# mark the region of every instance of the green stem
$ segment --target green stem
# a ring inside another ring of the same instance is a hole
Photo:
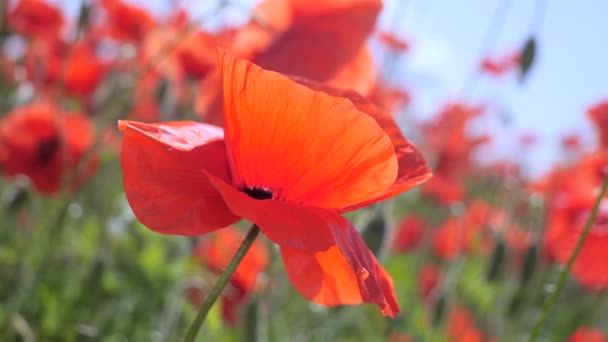
[[[259,229],[257,225],[253,224],[244,240],[232,258],[232,259],[222,274],[220,278],[203,303],[194,321],[191,325],[183,341],[186,342],[193,342],[200,328],[211,308],[218,298],[229,281],[231,277],[249,249],[259,233]]]
[[[598,213],[601,202],[608,188],[608,175],[604,180],[600,193],[596,199],[590,215],[587,220],[581,235],[578,240],[574,250],[569,258],[565,268],[560,272],[556,288],[550,295],[544,303],[542,313],[535,325],[529,340],[531,342],[535,342],[540,333],[542,327],[548,315],[558,298],[564,286],[574,262],[580,253],[581,250],[586,239],[589,234]]]

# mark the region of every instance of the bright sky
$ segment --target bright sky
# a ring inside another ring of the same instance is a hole
[[[603,99],[608,99],[608,46],[605,35],[608,31],[608,2],[601,0],[565,1],[539,0],[472,0],[450,1],[428,0],[385,0],[385,10],[379,24],[384,29],[392,28],[412,42],[413,50],[399,62],[397,74],[405,84],[411,85],[414,95],[414,116],[427,117],[432,114],[444,103],[462,93],[463,85],[477,67],[483,42],[498,7],[505,9],[500,11],[504,23],[490,45],[489,53],[493,55],[507,53],[519,48],[532,32],[536,32],[538,47],[538,57],[526,83],[521,85],[514,79],[505,79],[499,82],[483,79],[478,83],[473,97],[477,99],[489,99],[511,115],[513,121],[511,126],[503,127],[494,122],[482,122],[501,134],[496,145],[503,155],[513,157],[517,152],[512,148],[519,133],[533,133],[539,136],[539,145],[523,157],[532,163],[535,173],[546,170],[559,156],[559,138],[566,133],[581,133],[586,144],[593,146],[595,139],[593,131],[585,116],[585,110],[591,105]],[[192,13],[201,14],[211,1],[194,2],[183,0],[126,0],[133,3],[144,4],[158,15],[165,15],[173,2],[197,7]],[[52,1],[73,8],[81,1],[67,0]],[[233,16],[245,18],[247,8],[232,11]],[[544,16],[534,15],[536,6],[545,4]],[[234,0],[241,4],[252,4],[252,0]]]

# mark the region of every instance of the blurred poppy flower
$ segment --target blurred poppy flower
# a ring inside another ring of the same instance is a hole
[[[17,108],[7,114],[0,121],[0,170],[10,176],[21,174],[29,176],[38,191],[48,194],[56,193],[60,189],[62,180],[66,172],[74,172],[84,154],[90,149],[93,143],[93,130],[88,120],[81,113],[67,113],[49,104],[32,104]],[[75,185],[85,177],[91,174],[95,166],[95,160],[85,167],[85,175],[79,175],[73,180]],[[60,149],[63,143],[65,152]]]
[[[364,50],[366,37],[372,32],[382,5],[381,0],[323,0],[311,2],[306,0],[268,0],[257,5],[254,11],[255,15],[250,23],[236,33],[230,51],[240,57],[249,59],[266,69],[321,82],[327,82],[336,87],[360,91],[372,88],[371,68],[365,66],[371,62],[371,55]],[[200,86],[196,107],[206,122],[221,125],[223,120],[219,82],[219,72],[211,74]]]
[[[340,214],[396,195],[426,180],[430,174],[422,156],[402,135],[390,117],[355,95],[351,98],[332,95],[336,91],[319,84],[315,90],[277,73],[265,70],[247,61],[219,53],[219,62],[223,80],[225,128],[191,122],[148,124],[122,121],[119,125],[125,133],[121,155],[125,192],[135,215],[150,229],[165,234],[200,235],[220,228],[244,218],[255,223],[268,238],[279,245],[288,277],[301,294],[313,302],[329,306],[367,302],[377,304],[385,315],[394,316],[399,312],[390,276],[384,271],[353,226]]]
[[[232,276],[230,280],[231,287],[225,291],[222,296],[222,313],[225,321],[233,325],[237,323],[239,310],[248,300],[255,289],[259,277],[265,270],[268,264],[268,255],[264,243],[260,240],[256,240],[248,251]],[[244,235],[232,227],[226,227],[206,236],[199,241],[194,250],[194,256],[198,262],[202,263],[212,271],[217,273],[221,273],[229,263],[234,254],[244,239]]]
[[[583,193],[571,193],[568,197],[563,199],[551,209],[547,222],[547,231],[544,237],[544,242],[548,253],[560,263],[565,264],[573,252],[591,211],[596,195],[596,191],[590,191]],[[600,290],[608,288],[608,275],[605,264],[608,248],[608,201],[603,199],[598,214],[589,234],[583,245],[579,254],[572,267],[572,276],[587,288]]]
[[[481,200],[477,200],[467,205],[467,211],[460,217],[453,216],[448,218],[437,228],[433,231],[432,242],[432,247],[435,254],[444,260],[453,260],[459,256],[464,252],[470,251],[474,248],[483,252],[489,250],[491,246],[487,242],[487,227],[500,225],[495,221],[501,218],[494,212],[487,202]]]
[[[483,106],[473,106],[463,103],[455,102],[448,104],[441,108],[440,113],[428,123],[423,124],[422,129],[426,137],[425,148],[436,155],[436,166],[434,172],[435,176],[421,188],[424,193],[431,196],[444,203],[450,203],[462,200],[465,192],[462,180],[474,170],[474,164],[472,159],[473,153],[476,149],[490,141],[490,137],[486,135],[472,135],[468,128],[473,119],[483,114],[484,110]]]
[[[520,64],[521,57],[521,53],[517,51],[506,55],[497,57],[487,57],[482,60],[480,64],[480,70],[492,76],[497,77],[501,76],[511,71],[517,70]]]
[[[441,269],[436,266],[431,264],[427,264],[422,266],[418,272],[417,280],[418,290],[423,299],[427,300],[433,292],[439,283],[441,279]]]
[[[591,107],[588,111],[588,115],[591,119],[597,128],[600,140],[600,145],[603,149],[608,147],[608,99]]]
[[[461,306],[453,308],[448,316],[447,329],[447,334],[451,342],[482,342],[487,340],[477,326],[473,315],[465,308]]]
[[[397,229],[393,243],[393,250],[402,253],[407,252],[417,247],[423,235],[424,223],[420,218],[413,216],[405,216],[401,221]]]
[[[561,138],[561,144],[563,148],[577,150],[581,148],[582,144],[579,136],[574,134],[568,134],[570,135],[566,135]]]
[[[16,32],[25,36],[33,38],[41,37],[58,36],[59,33],[64,23],[63,15],[60,10],[46,2],[41,0],[19,0],[14,8],[8,13],[7,21],[10,28]]]
[[[142,8],[128,4],[120,0],[99,0],[106,13],[105,22],[102,27],[109,35],[118,40],[123,40],[138,43],[143,39],[145,33],[152,29],[156,24],[156,20],[152,15]]]
[[[383,31],[378,35],[379,40],[386,46],[391,49],[397,52],[405,52],[409,51],[410,47],[410,43],[403,39],[398,37],[392,33]]]
[[[79,42],[68,51],[68,46],[64,41],[57,39],[38,41],[30,45],[25,57],[25,62],[29,79],[36,83],[40,82],[43,87],[42,91],[50,91],[61,81],[67,92],[83,99],[88,99],[102,80],[108,68],[107,64],[101,61],[96,55],[94,43],[88,40],[83,40]]]
[[[603,334],[601,330],[594,328],[584,327],[579,328],[569,337],[568,342],[607,342],[608,338]]]

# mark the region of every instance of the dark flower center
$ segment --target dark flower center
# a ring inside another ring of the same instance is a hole
[[[58,137],[54,136],[43,139],[38,142],[36,153],[36,161],[37,165],[42,166],[46,165],[51,162],[55,155],[59,146],[59,142]]]
[[[257,186],[255,187],[246,187],[245,186],[244,193],[251,197],[255,199],[261,200],[272,199],[272,191],[264,188],[262,187]]]

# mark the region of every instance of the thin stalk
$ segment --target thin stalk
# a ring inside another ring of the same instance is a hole
[[[600,193],[596,199],[590,215],[585,224],[583,231],[578,240],[574,250],[567,262],[566,267],[560,272],[556,289],[550,295],[544,303],[542,313],[535,325],[529,340],[530,342],[534,342],[538,337],[545,321],[549,313],[556,302],[564,286],[574,262],[578,256],[589,233],[598,213],[601,202],[608,188],[608,176],[606,176],[603,183]]]
[[[191,325],[183,341],[186,342],[194,342],[200,328],[213,305],[216,301],[229,281],[231,277],[249,249],[259,233],[259,229],[257,225],[253,224],[247,235],[238,249],[235,253],[230,262],[222,274],[220,278],[201,306],[194,321]]]

